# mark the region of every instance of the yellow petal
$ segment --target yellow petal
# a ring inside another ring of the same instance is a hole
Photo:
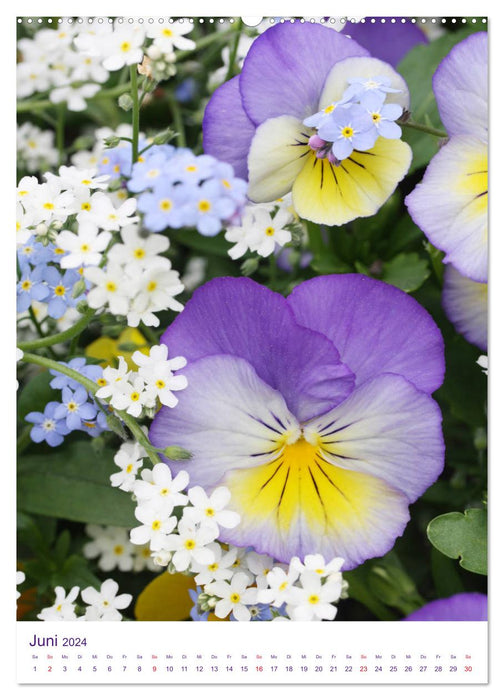
[[[171,574],[166,572],[152,580],[138,596],[135,607],[135,616],[138,621],[179,621],[188,619],[193,603],[189,595],[189,590],[196,590],[196,585],[193,578],[180,573]]]
[[[103,336],[94,341],[85,348],[85,356],[101,360],[100,364],[104,367],[115,364],[119,355],[123,356],[130,370],[136,370],[137,366],[132,360],[132,355],[135,350],[131,351],[126,351],[120,347],[124,345],[135,345],[138,350],[148,356],[149,350],[145,337],[135,328],[126,328],[119,336],[116,340],[107,336]]]
[[[341,225],[359,217],[366,217],[375,214],[394,191],[398,183],[407,173],[412,155],[410,147],[404,142],[398,139],[392,140],[380,137],[369,151],[363,152],[355,151],[337,167],[330,164],[327,159],[317,159],[313,152],[306,157],[303,169],[295,180],[293,188],[293,204],[299,216],[319,224],[334,225]]]
[[[248,197],[255,202],[269,202],[280,198],[290,191],[295,178],[301,170],[308,155],[311,151],[307,144],[310,131],[299,120],[291,116],[281,116],[267,120],[258,127],[252,141],[248,158],[249,182]]]

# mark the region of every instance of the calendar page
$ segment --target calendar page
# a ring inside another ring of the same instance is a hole
[[[16,18],[16,149],[17,481],[16,642],[18,687],[67,684],[346,685],[396,684],[483,685],[488,683],[487,520],[488,231],[488,22],[485,16],[295,16],[20,16]]]

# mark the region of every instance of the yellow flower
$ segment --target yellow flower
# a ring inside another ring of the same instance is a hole
[[[85,348],[85,356],[99,359],[102,367],[113,365],[119,355],[123,356],[130,370],[136,370],[137,366],[132,360],[132,355],[137,349],[148,356],[149,350],[145,337],[135,328],[126,328],[116,340],[107,336],[103,336],[94,341]],[[131,345],[132,349],[122,349]]]

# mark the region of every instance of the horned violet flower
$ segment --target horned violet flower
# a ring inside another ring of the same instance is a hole
[[[389,105],[399,107],[393,112],[399,116],[409,106],[409,94],[405,82],[390,65],[369,56],[367,50],[346,36],[321,25],[295,22],[273,26],[255,40],[245,59],[241,73],[216,90],[205,111],[203,130],[205,151],[233,165],[237,177],[249,178],[248,197],[255,202],[270,202],[292,191],[294,209],[299,216],[321,224],[340,225],[356,218],[373,215],[388,198],[405,175],[411,162],[411,149],[399,138],[376,130],[373,123],[382,116],[373,117],[358,100],[369,91],[368,84],[374,84],[373,94]],[[317,131],[320,122],[332,128],[326,133]],[[320,113],[329,117],[319,120]]]
[[[183,465],[193,484],[209,490],[224,486],[232,493],[228,508],[242,517],[233,529],[222,528],[224,540],[238,547],[250,547],[283,563],[316,552],[329,561],[340,556],[348,569],[369,558],[385,554],[403,531],[409,518],[408,507],[437,479],[443,467],[444,448],[439,408],[430,395],[443,382],[444,366],[442,337],[431,317],[416,301],[396,288],[358,274],[322,276],[300,284],[287,299],[248,279],[218,278],[198,288],[183,311],[162,336],[162,342],[189,361],[184,371],[188,382],[175,411],[163,406],[155,417],[149,435],[156,448],[175,443],[193,454]],[[180,463],[169,462],[172,472],[181,471]]]
[[[487,222],[488,194],[488,41],[486,33],[476,33],[457,44],[439,66],[433,78],[433,89],[441,117],[450,139],[432,159],[421,182],[405,200],[411,217],[426,235],[432,244],[446,253],[444,262],[453,265],[460,274],[480,283],[486,283],[488,279]]]

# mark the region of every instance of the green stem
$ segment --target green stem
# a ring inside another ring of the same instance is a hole
[[[236,36],[233,42],[229,60],[229,64],[227,72],[225,82],[229,81],[233,77],[237,53],[243,24],[241,18],[239,18],[236,30]]]
[[[139,114],[140,108],[139,104],[137,64],[130,65],[131,95],[133,103],[132,112],[132,161],[134,165],[138,160],[139,122]]]
[[[95,313],[95,309],[89,309],[75,324],[66,330],[57,334],[50,336],[46,336],[34,341],[28,341],[23,343],[19,343],[18,347],[24,352],[52,346],[59,343],[65,342],[80,334],[89,324]]]
[[[55,370],[75,380],[90,392],[94,396],[100,387],[97,383],[82,374],[63,364],[42,356],[25,352],[22,361]],[[135,439],[145,450],[153,466],[160,462],[156,451],[151,445],[138,423],[125,411],[114,409],[115,414],[121,419],[128,428]]]
[[[401,126],[407,127],[415,130],[430,134],[438,138],[446,138],[449,136],[444,131],[425,125],[413,121],[409,119],[407,122],[401,123]]]
[[[168,100],[170,108],[172,114],[174,130],[177,132],[176,141],[178,147],[186,147],[187,141],[186,143],[185,129],[180,108],[175,98],[170,94],[168,94]]]
[[[65,135],[65,120],[66,106],[64,102],[58,105],[57,117],[56,130],[56,145],[58,153],[58,166],[62,165],[64,162],[65,153],[64,149]]]

